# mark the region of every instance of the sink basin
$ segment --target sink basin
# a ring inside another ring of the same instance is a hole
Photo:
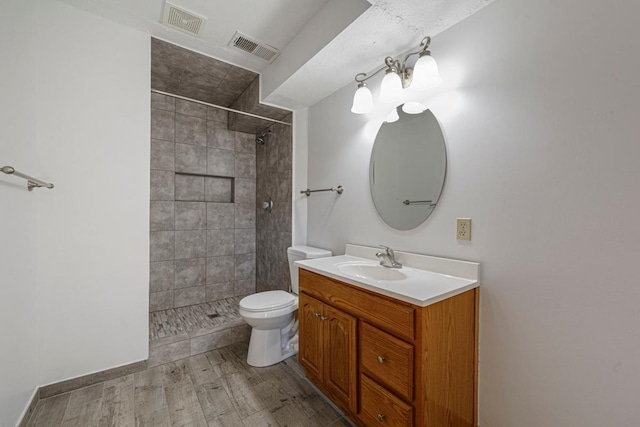
[[[346,263],[338,266],[338,271],[346,275],[358,278],[374,280],[389,281],[405,280],[407,277],[404,273],[397,269],[389,268],[374,264],[366,263]]]

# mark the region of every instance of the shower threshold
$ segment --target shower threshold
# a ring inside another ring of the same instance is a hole
[[[202,353],[236,343],[249,341],[251,329],[244,321],[238,313],[239,300],[243,297],[232,297],[226,299],[195,305],[153,312],[149,314],[149,366],[156,366]]]

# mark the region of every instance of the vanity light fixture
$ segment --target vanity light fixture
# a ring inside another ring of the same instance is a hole
[[[399,116],[397,111],[397,107],[394,107],[392,111],[388,114],[385,120],[386,123],[392,123],[397,121],[398,119],[399,121]]]
[[[355,80],[358,84],[358,88],[355,94],[351,111],[357,114],[364,114],[373,110],[374,106],[372,96],[365,82],[383,70],[387,70],[380,87],[379,103],[401,103],[405,97],[405,89],[409,87],[414,90],[423,91],[437,86],[441,81],[436,62],[428,49],[431,39],[428,35],[421,42],[418,51],[409,53],[404,58],[402,62],[389,56],[385,58],[385,65],[370,75],[361,72],[355,76]],[[418,54],[418,59],[413,68],[407,67],[408,58]],[[411,113],[416,114],[422,111]]]

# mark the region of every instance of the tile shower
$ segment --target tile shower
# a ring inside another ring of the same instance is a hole
[[[151,97],[150,286],[150,349],[149,364],[153,366],[204,352],[237,342],[248,341],[250,329],[237,313],[239,300],[244,296],[259,291],[274,289],[288,290],[289,276],[286,249],[291,243],[291,170],[292,148],[291,127],[152,92]],[[152,53],[152,86],[159,90],[184,90],[179,95],[195,97],[206,92],[210,98],[198,97],[203,101],[213,103],[217,101],[233,108],[291,122],[291,113],[258,104],[259,80],[244,71],[234,74],[233,67],[154,39]],[[187,58],[189,64],[199,64],[202,74],[212,69],[225,70],[219,82],[195,76],[193,69],[175,70]],[[270,127],[271,133],[264,145],[256,145],[255,133]],[[274,201],[272,214],[265,212],[260,206],[268,197]],[[211,82],[210,88],[195,83]],[[171,80],[181,75],[180,83]],[[235,92],[235,102],[228,99]],[[238,76],[246,80],[239,83]]]

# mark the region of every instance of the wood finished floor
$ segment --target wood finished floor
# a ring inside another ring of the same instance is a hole
[[[247,345],[243,343],[233,345],[87,387],[39,401],[28,427],[96,427],[119,426],[154,427],[201,426],[260,427],[264,426],[295,427],[341,427],[350,425],[302,378],[302,369],[294,358],[267,368],[254,368],[246,364]]]

